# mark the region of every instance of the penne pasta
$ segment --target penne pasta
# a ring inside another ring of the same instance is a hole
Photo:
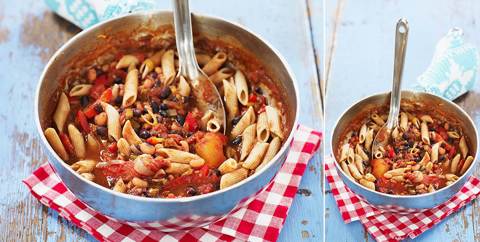
[[[189,171],[190,170],[192,170],[192,168],[187,164],[171,162],[170,165],[165,171],[168,174],[174,174],[179,175]]]
[[[365,142],[365,140],[367,132],[367,128],[366,124],[363,124],[360,129],[359,134],[359,143],[361,144]]]
[[[205,54],[198,54],[197,52],[196,57],[197,63],[201,66],[203,66],[207,64],[211,59],[211,57],[209,55]]]
[[[353,177],[354,178],[358,180],[362,178],[363,177],[358,170],[355,164],[354,163],[350,163],[346,166],[348,166],[350,173]]]
[[[138,144],[142,143],[142,140],[138,136],[132,126],[130,120],[127,120],[124,125],[122,131],[122,135],[126,140],[129,144]]]
[[[353,179],[353,177],[349,170],[349,168],[346,162],[344,161],[340,161],[340,166],[341,164],[342,169],[347,175],[348,176]]]
[[[92,89],[92,85],[90,84],[79,84],[75,86],[70,90],[69,95],[70,97],[83,96],[88,95],[90,92],[91,87]]]
[[[187,152],[174,149],[164,148],[159,148],[161,149],[156,149],[156,152],[167,160],[171,161],[172,162],[185,164],[189,164],[190,167],[197,168],[202,166],[205,164],[205,160],[199,156],[198,155]]]
[[[255,170],[257,172],[270,162],[281,148],[281,142],[280,138],[276,137],[274,137],[270,143],[267,150],[261,163]]]
[[[186,80],[183,76],[180,76],[178,86],[178,91],[181,96],[187,97],[189,96],[191,92],[191,88],[187,81]]]
[[[200,120],[201,122],[202,127],[207,127],[208,121],[212,119],[213,117],[214,119],[214,115],[213,111],[209,110],[207,110]]]
[[[424,120],[421,124],[421,138],[423,143],[426,144],[430,144],[430,142],[428,128],[427,124]]]
[[[235,72],[236,71],[228,67],[225,67],[218,70],[218,71],[209,76],[210,81],[216,85],[220,84],[223,80],[227,79],[232,76]]]
[[[343,144],[341,148],[339,161],[343,161],[346,160],[349,153],[349,151],[350,145],[348,143],[344,143],[346,144]]]
[[[117,69],[129,68],[130,66],[134,66],[138,65],[139,61],[137,57],[133,55],[124,55],[118,62],[116,66],[116,70]]]
[[[369,129],[366,135],[364,146],[367,151],[370,151],[371,149],[371,145],[373,141],[373,134],[374,130],[373,129]]]
[[[138,71],[137,69],[133,69],[128,72],[128,73],[126,77],[124,88],[124,94],[122,104],[123,108],[128,107],[135,103],[137,99],[138,83]]]
[[[268,143],[257,142],[254,146],[253,148],[244,162],[242,166],[245,168],[252,170],[256,168],[260,163],[269,145]]]
[[[461,156],[462,155],[458,154],[452,159],[451,163],[450,172],[454,174],[457,174],[458,170],[459,172],[459,167],[458,167],[461,157]]]
[[[246,128],[242,134],[242,143],[240,155],[240,160],[244,160],[248,155],[252,149],[255,143],[256,139],[256,124],[252,124]]]
[[[361,156],[363,160],[369,160],[369,158],[365,151],[363,149],[361,145],[359,144],[357,144],[355,148],[355,153]]]
[[[379,126],[383,126],[385,122],[378,114],[375,113],[371,115],[371,119]]]
[[[237,70],[234,76],[234,79],[236,90],[238,101],[243,105],[247,105],[248,103],[248,99],[249,95],[247,82],[245,77],[243,73],[239,70]]]
[[[403,131],[407,131],[408,127],[408,116],[405,112],[401,112],[400,115],[400,121],[399,125],[401,130]]]
[[[465,160],[465,161],[461,169],[460,170],[459,174],[462,175],[465,173],[470,166],[473,161],[473,157],[472,156],[468,156]]]
[[[80,131],[72,124],[68,124],[68,131],[70,139],[74,148],[75,154],[77,158],[81,159],[85,158],[86,151],[84,138]]]
[[[95,138],[91,134],[87,134],[86,150],[89,152],[90,152],[94,153],[99,151],[99,144]]]
[[[225,174],[231,172],[237,169],[239,165],[238,164],[236,160],[232,158],[230,158],[221,163],[221,164],[218,168],[218,169],[223,176]]]
[[[263,112],[258,115],[257,126],[256,125],[257,133],[257,140],[261,142],[266,142],[269,140],[270,136],[270,129],[268,128],[268,124],[267,113],[265,112]]]
[[[219,132],[221,128],[221,125],[219,120],[215,118],[213,118],[207,121],[207,123],[206,128],[208,132]]]
[[[69,160],[69,156],[58,135],[54,128],[47,128],[44,132],[44,134],[47,140],[50,144],[54,150],[60,157],[62,159],[65,161]]]
[[[437,160],[438,162],[438,154],[440,146],[442,142],[438,142],[433,145],[432,144],[431,151],[431,160],[434,164]]]
[[[63,91],[60,95],[59,99],[54,115],[53,114],[53,119],[60,133],[62,133],[69,113],[70,111],[70,105],[68,99],[68,98]]]
[[[429,115],[422,115],[420,118],[421,121],[428,123],[433,123],[433,120],[431,116]]]
[[[248,170],[244,168],[240,168],[236,170],[225,174],[221,177],[220,182],[220,189],[224,189],[233,185],[247,178],[248,174]]]
[[[448,137],[454,139],[458,139],[460,138],[460,134],[459,136],[458,132],[454,131],[451,131],[447,132]]]
[[[160,50],[152,55],[152,56],[144,60],[144,61],[140,67],[140,71],[142,74],[142,79],[144,79],[147,75],[149,73],[154,70],[154,68],[158,66],[161,62],[161,59],[165,51],[164,50]]]
[[[224,94],[225,107],[227,112],[227,119],[229,122],[235,117],[238,115],[238,102],[235,85],[234,85],[230,82],[226,80],[223,80]]]
[[[105,111],[107,115],[107,125],[108,135],[114,139],[117,140],[120,138],[121,132],[120,117],[118,112],[114,107],[107,103],[102,103],[103,108]]]
[[[117,146],[119,153],[127,157],[130,156],[130,145],[125,138],[120,138],[117,142]]]
[[[363,175],[364,173],[363,159],[360,155],[356,154],[355,155],[355,165],[360,173],[361,174]]]
[[[209,76],[216,72],[225,62],[227,59],[227,54],[223,52],[218,52],[204,65],[202,69],[205,74]]]
[[[428,152],[426,152],[420,161],[419,164],[424,166],[429,162],[431,161],[430,156]]]
[[[284,138],[282,129],[281,118],[279,111],[275,108],[271,106],[267,105],[266,107],[265,105],[265,110],[267,117],[267,121],[269,130],[274,134],[283,139]]]
[[[391,137],[395,140],[397,140],[399,137],[399,131],[398,127],[395,127],[393,131],[391,133]]]
[[[231,137],[235,137],[239,135],[251,124],[255,122],[256,118],[254,110],[252,106],[251,105],[243,115],[242,117],[238,122],[233,128],[231,132]]]
[[[352,147],[349,146],[347,154],[347,159],[346,159],[348,164],[353,164],[355,160],[355,153]]]
[[[459,144],[459,148],[463,158],[465,159],[467,157],[469,149],[466,143],[465,136],[462,136],[460,140],[458,146]]]
[[[161,59],[161,65],[164,79],[162,83],[166,86],[170,85],[173,81],[176,73],[175,69],[174,60],[174,51],[172,50],[167,50],[163,55]]]

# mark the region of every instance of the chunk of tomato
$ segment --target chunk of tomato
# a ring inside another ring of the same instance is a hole
[[[95,84],[90,90],[90,96],[96,100],[100,98],[102,94],[105,90],[105,86],[102,84]]]
[[[193,132],[197,130],[198,128],[198,122],[195,118],[193,114],[190,112],[189,112],[186,117],[185,120],[183,127],[189,132]]]

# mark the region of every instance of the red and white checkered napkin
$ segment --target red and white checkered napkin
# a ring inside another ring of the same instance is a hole
[[[287,215],[290,206],[308,162],[319,147],[322,137],[321,133],[306,127],[299,125],[292,142],[286,160],[278,173],[268,185],[251,198],[243,202],[243,206],[238,206],[222,219],[207,226],[186,231],[180,231],[168,233],[144,227],[128,222],[119,221],[108,217],[92,209],[75,197],[58,177],[48,163],[44,164],[23,181],[29,188],[33,196],[46,206],[58,211],[60,215],[88,232],[101,241],[189,241],[232,241],[236,240],[247,241],[276,241]]]
[[[361,197],[352,192],[344,183],[338,173],[334,163],[334,159],[330,157],[325,160],[326,174],[332,193],[341,213],[343,220],[347,223],[359,220],[373,237],[378,241],[397,241],[402,240],[408,237],[414,238],[432,227],[436,224],[474,199],[480,194],[480,179],[472,176],[469,179],[457,194],[444,203],[433,208],[420,211],[412,211],[408,212],[401,210],[403,212],[394,212],[401,209],[393,207],[384,208],[376,207],[370,204]]]

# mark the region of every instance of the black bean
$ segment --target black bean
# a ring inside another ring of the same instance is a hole
[[[406,140],[408,139],[408,135],[405,133],[403,133],[402,136],[403,139]]]
[[[220,171],[218,169],[214,169],[213,172],[214,172],[216,176],[220,177],[222,175]]]
[[[231,121],[233,126],[237,124],[242,117],[241,115],[239,116],[238,116],[232,119],[232,121]]]
[[[103,126],[97,126],[96,129],[97,136],[98,135],[102,137],[106,137],[107,133],[107,128]]]
[[[141,110],[137,108],[133,108],[133,113],[134,117],[140,117],[142,115],[142,111]]]
[[[263,94],[263,90],[261,88],[257,86],[255,89],[255,92],[261,95]]]
[[[160,109],[158,103],[154,101],[151,101],[150,103],[153,113],[158,113]]]
[[[168,110],[168,105],[164,103],[161,103],[160,105],[160,109],[163,110]]]
[[[123,100],[123,96],[117,96],[114,101],[116,105],[121,105]]]
[[[159,112],[161,116],[166,117],[168,116],[168,113],[164,110],[160,110]]]
[[[115,84],[122,84],[123,82],[122,78],[120,77],[115,77],[113,81]]]
[[[242,140],[242,136],[238,136],[230,142],[232,145],[236,145],[240,144]]]
[[[99,103],[97,103],[94,107],[95,111],[98,113],[99,113],[103,112],[103,108],[101,104]]]
[[[139,137],[143,139],[148,139],[151,135],[149,131],[142,129],[141,131],[140,129]]]
[[[162,89],[160,93],[160,98],[164,99],[168,98],[171,94],[171,89],[168,87],[166,87]]]
[[[153,71],[151,75],[153,79],[156,79],[158,76],[158,72],[157,74],[154,70],[154,73]]]
[[[186,194],[189,196],[194,196],[198,194],[198,190],[195,187],[189,186],[186,189]]]
[[[183,125],[185,121],[185,117],[181,115],[177,115],[176,120],[179,124],[183,126]]]
[[[81,96],[80,99],[80,103],[82,107],[86,107],[89,103],[89,97],[87,96]]]

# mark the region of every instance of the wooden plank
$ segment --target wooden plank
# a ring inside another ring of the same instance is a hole
[[[327,49],[335,50],[327,53],[327,62],[332,64],[326,69],[329,74],[326,105],[326,130],[330,130],[338,117],[351,103],[375,92],[386,91],[390,89],[393,63],[394,26],[398,18],[405,17],[409,20],[410,28],[409,40],[405,67],[403,87],[410,87],[415,83],[415,78],[425,70],[430,62],[436,42],[452,27],[457,26],[464,29],[468,40],[480,47],[480,41],[477,37],[480,29],[478,12],[480,8],[478,1],[410,1],[347,1],[337,0],[327,5],[327,33],[335,35],[334,41],[328,43]],[[469,241],[479,238],[478,226],[479,222],[478,213],[478,201],[472,206],[468,206],[450,217],[432,229],[421,235],[418,239],[424,241]],[[373,241],[358,222],[351,225],[343,225],[336,206],[330,195],[326,199],[327,218],[325,222],[327,226],[326,240],[345,241],[356,241],[360,240]],[[476,89],[457,102],[469,113],[478,125],[480,125],[479,100],[480,85],[476,85]],[[340,17],[337,9],[342,9]],[[334,33],[329,32],[337,26]],[[480,168],[477,166],[477,175]]]
[[[0,106],[1,131],[0,144],[4,156],[0,163],[4,169],[0,169],[0,188],[4,195],[0,199],[0,235],[13,241],[95,241],[91,236],[59,217],[57,213],[42,206],[31,197],[20,180],[27,176],[46,159],[37,137],[32,119],[33,97],[38,78],[47,60],[59,46],[79,30],[48,11],[42,1],[25,1],[24,4],[12,4],[0,3],[0,57],[0,68],[9,72],[0,72],[0,96],[5,104]],[[226,4],[219,0],[192,1],[192,9],[196,12],[219,16],[243,24],[262,36],[282,53],[295,73],[302,95],[301,123],[318,129],[322,129],[321,112],[321,103],[313,45],[311,37],[306,2],[299,4],[292,2],[278,1],[260,2],[251,0]],[[310,164],[302,181],[301,188],[311,190],[311,196],[297,196],[281,234],[280,241],[296,241],[308,234],[307,240],[322,240],[322,192],[318,182],[321,178],[321,154],[317,154]],[[161,8],[171,9],[169,2],[161,1]]]

